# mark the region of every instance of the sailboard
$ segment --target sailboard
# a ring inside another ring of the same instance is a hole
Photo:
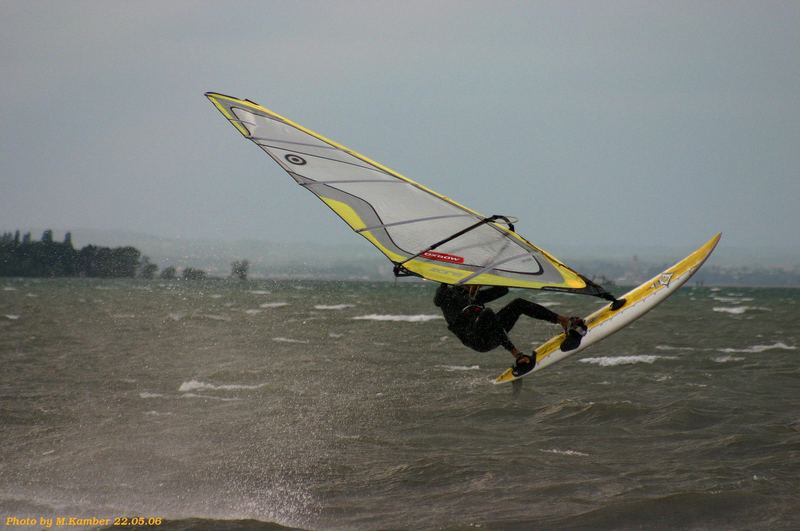
[[[564,349],[565,333],[559,333],[534,349],[536,353],[536,364],[532,370],[516,377],[510,368],[493,380],[495,384],[510,383],[525,377],[586,349],[636,320],[665,300],[689,280],[699,269],[712,253],[721,238],[721,234],[717,234],[703,245],[685,258],[656,276],[623,295],[626,305],[615,311],[611,309],[611,305],[606,305],[584,318],[588,330],[575,349]]]
[[[348,148],[251,101],[211,92],[205,95],[221,113],[243,136],[257,145],[301,186],[315,195],[359,235],[365,238],[393,263],[395,276],[413,275],[441,283],[460,285],[491,285],[580,293],[616,300],[608,292],[517,233],[512,217],[504,215],[485,216]]]

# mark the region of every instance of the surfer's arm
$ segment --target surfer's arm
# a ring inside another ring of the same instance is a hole
[[[478,290],[478,291],[475,297],[475,304],[484,305],[506,295],[509,291],[508,287],[500,286],[494,286],[487,288]]]

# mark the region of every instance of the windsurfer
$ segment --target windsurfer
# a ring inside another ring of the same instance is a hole
[[[484,305],[508,294],[509,288],[499,286],[483,287],[475,285],[467,286],[456,286],[441,284],[437,290],[434,299],[434,304],[441,309],[448,325],[448,329],[456,335],[464,345],[479,352],[487,352],[501,345],[514,356],[516,361],[513,370],[516,376],[533,370],[536,363],[536,353],[526,354],[520,351],[510,340],[507,334],[513,327],[521,315],[561,325],[567,334],[571,329],[581,335],[586,332],[586,325],[581,318],[560,315],[543,306],[521,298],[515,299],[496,313]]]

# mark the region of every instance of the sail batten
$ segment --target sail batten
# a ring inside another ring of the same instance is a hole
[[[410,274],[449,284],[478,284],[541,289],[555,289],[596,294],[597,287],[589,283],[579,274],[517,234],[508,218],[501,216],[485,217],[475,211],[352,150],[250,101],[208,92],[207,97],[239,132],[260,147],[302,186],[320,199],[358,234],[365,238],[393,263],[397,273]],[[405,185],[386,187],[381,184]]]

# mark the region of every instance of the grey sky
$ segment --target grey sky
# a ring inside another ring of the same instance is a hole
[[[32,227],[124,229],[172,237],[356,243],[359,239],[313,196],[294,184],[272,161],[230,127],[202,95],[210,90],[254,100],[481,212],[518,215],[520,232],[557,252],[559,242],[693,247],[721,229],[729,246],[798,248],[800,217],[800,2],[0,2],[0,230]]]

